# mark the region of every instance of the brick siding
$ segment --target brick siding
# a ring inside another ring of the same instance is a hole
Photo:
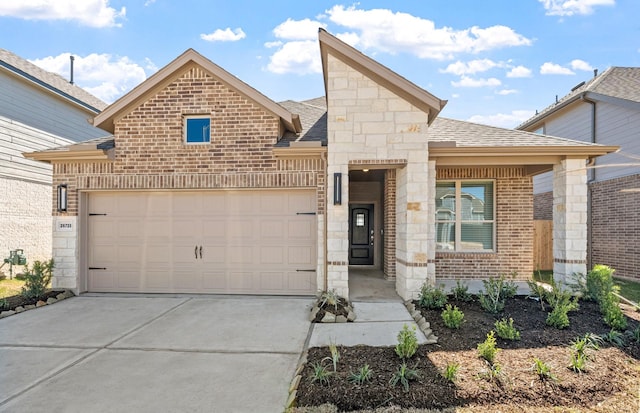
[[[534,220],[553,220],[553,192],[549,191],[544,193],[536,194],[534,196]]]
[[[277,140],[280,128],[279,118],[225,85],[198,67],[191,67],[174,81],[115,122],[116,155],[114,162],[54,162],[54,185],[68,183],[68,215],[78,215],[78,190],[110,189],[133,190],[158,189],[284,188],[307,187],[316,188],[319,215],[324,212],[325,182],[325,164],[319,156],[297,159],[275,159],[272,149]],[[184,115],[211,115],[211,144],[184,144]],[[53,215],[65,215],[55,211],[55,198]]]
[[[493,277],[503,274],[518,273],[518,279],[530,279],[533,269],[533,185],[532,178],[525,175],[523,168],[437,168],[437,179],[494,179],[496,196],[496,251],[488,253],[474,253],[436,252],[436,279],[476,279]]]
[[[396,258],[395,254],[396,248],[396,169],[389,169],[385,171],[384,190],[384,246],[383,271],[387,279],[392,279],[396,277]]]

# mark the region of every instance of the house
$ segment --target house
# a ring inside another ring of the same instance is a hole
[[[605,264],[615,268],[617,276],[640,279],[640,184],[640,67],[612,67],[586,82],[581,82],[568,94],[516,128],[516,129],[559,136],[585,142],[620,146],[620,151],[593,160],[588,171],[588,198],[587,202],[588,242],[588,261],[590,267],[595,264]],[[534,178],[535,219],[552,219],[553,184],[551,174],[543,174]]]
[[[403,298],[416,297],[422,284],[458,279],[473,281],[517,270],[522,281],[532,273],[533,175],[553,169],[559,203],[567,207],[557,210],[556,269],[559,275],[585,270],[586,163],[617,148],[480,125],[437,117],[446,103],[321,29],[319,37],[326,97],[300,102],[274,102],[191,48],[95,117],[94,124],[113,136],[47,151],[32,152],[26,156],[53,164],[55,187],[66,188],[66,210],[55,211],[54,256],[76,257],[74,263],[56,268],[55,285],[80,291],[161,292],[273,294],[310,294],[329,289],[348,297],[350,268],[381,269]],[[448,192],[453,215],[436,215],[439,194]]]
[[[105,103],[59,76],[44,70],[6,50],[0,48],[0,194],[0,258],[8,258],[10,250],[23,249],[28,261],[48,259],[52,257],[52,223],[51,219],[52,201],[52,169],[50,165],[23,157],[21,152],[47,149],[94,137],[105,136],[105,132],[91,125],[88,121],[106,107]]]

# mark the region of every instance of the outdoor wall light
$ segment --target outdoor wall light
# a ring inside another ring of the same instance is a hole
[[[67,188],[67,184],[61,184],[57,186],[57,208],[58,212],[66,212],[67,210],[68,201]]]
[[[338,172],[334,174],[334,205],[341,205],[342,180],[342,174]]]

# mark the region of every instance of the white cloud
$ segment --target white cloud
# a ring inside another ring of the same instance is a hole
[[[514,89],[504,89],[494,92],[499,95],[507,95],[514,94],[518,93],[518,90]]]
[[[266,48],[270,48],[279,47],[283,45],[283,42],[281,41],[275,41],[271,42],[268,42],[264,43],[264,45]]]
[[[458,61],[454,63],[449,64],[446,69],[439,71],[442,73],[449,73],[461,76],[467,74],[473,74],[481,72],[484,72],[501,65],[500,63],[497,63],[489,59],[483,59],[479,60],[473,60],[465,63],[465,62]]]
[[[495,87],[501,85],[501,81],[496,78],[490,78],[486,79],[482,78],[478,79],[474,79],[467,76],[462,76],[459,82],[452,81],[451,85],[455,87],[469,87],[473,88],[484,87]]]
[[[530,45],[531,41],[507,26],[493,26],[485,28],[474,26],[470,28],[459,30],[455,30],[449,27],[436,28],[433,21],[414,16],[407,13],[396,12],[386,9],[373,9],[369,10],[357,9],[353,6],[346,8],[341,5],[337,5],[326,11],[328,18],[334,23],[352,30],[358,31],[359,40],[358,45],[365,49],[372,49],[392,54],[403,52],[412,54],[420,58],[439,59],[451,59],[457,53],[474,53],[507,47]]]
[[[540,68],[540,74],[545,75],[574,75],[575,73],[570,69],[554,63],[550,62],[545,62]]]
[[[573,59],[570,64],[572,69],[575,70],[588,71],[592,71],[593,67],[588,63],[582,60],[578,59]]]
[[[326,28],[326,24],[306,18],[302,20],[293,20],[289,18],[286,21],[280,24],[273,29],[274,35],[278,38],[288,40],[317,40],[319,27]]]
[[[466,120],[472,122],[510,129],[518,125],[531,117],[536,113],[534,111],[526,110],[515,110],[510,113],[500,113],[492,115],[475,115]]]
[[[585,15],[593,13],[595,6],[611,6],[615,5],[615,0],[539,0],[543,5],[546,11],[546,15],[569,16],[576,15]]]
[[[154,3],[155,3],[156,0],[146,0],[144,4],[145,7],[149,6]]]
[[[286,43],[280,48],[270,57],[270,61],[267,66],[267,70],[279,74],[289,73],[302,74],[321,73],[321,60],[317,41],[311,40],[303,40],[301,41],[291,41]]]
[[[234,41],[238,41],[246,37],[245,32],[241,28],[237,28],[233,30],[229,27],[225,29],[217,29],[213,32],[209,34],[201,34],[200,36],[202,40],[213,42],[219,41],[222,42]]]
[[[76,21],[83,25],[96,28],[111,27],[120,27],[122,24],[117,21],[126,17],[126,8],[122,7],[119,11],[109,6],[109,0],[57,0],[53,1],[31,0],[6,0],[0,2],[0,16],[6,16],[29,20],[67,20]]]
[[[532,75],[532,71],[524,66],[519,65],[521,66],[512,67],[511,70],[505,75],[509,78],[522,78],[531,77]]]
[[[113,56],[109,54],[99,54],[93,53],[86,56],[76,56],[74,62],[74,83],[106,102],[112,102],[145,80],[147,76],[142,66],[132,61],[127,57]],[[69,76],[69,53],[64,53],[57,56],[51,56],[40,59],[30,61],[48,71],[57,73],[66,78]],[[146,63],[148,67],[150,62],[147,58]]]

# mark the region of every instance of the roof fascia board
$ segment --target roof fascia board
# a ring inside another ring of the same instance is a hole
[[[533,156],[576,156],[588,157],[599,156],[618,151],[620,146],[590,145],[580,146],[541,146],[517,147],[430,147],[429,152],[430,156],[443,157],[459,157],[463,156],[478,157],[489,157],[493,156],[506,157]]]
[[[198,65],[220,81],[281,119],[287,130],[297,133],[301,131],[300,121],[297,116],[289,112],[278,104],[192,49],[189,49],[107,108],[94,119],[94,125],[112,133],[114,128],[113,122],[121,117],[121,113],[143,101],[151,95],[173,81],[179,73],[183,73],[185,68],[191,68],[190,61]]]
[[[416,85],[393,71],[331,35],[325,29],[319,29],[319,38],[325,86],[325,96],[328,96],[327,89],[328,76],[327,55],[331,54],[340,60],[346,63],[384,87],[392,91],[418,108],[428,113],[428,123],[431,124],[446,104],[447,100],[442,100]]]
[[[0,61],[0,67],[5,69],[15,76],[23,79],[30,83],[31,83],[58,97],[71,102],[73,104],[79,106],[83,109],[91,113],[96,114],[100,113],[100,110],[86,103],[79,99],[74,97],[39,79],[1,60]]]
[[[640,102],[636,102],[625,99],[615,97],[598,93],[592,92],[587,92],[585,97],[591,100],[603,102],[623,107],[627,109],[633,110],[640,111]]]
[[[53,151],[27,152],[23,153],[24,158],[50,163],[54,161],[60,161],[64,162],[69,161],[97,161],[102,160],[106,161],[113,160],[114,156],[114,150],[102,150],[94,149],[96,150],[72,151]]]

